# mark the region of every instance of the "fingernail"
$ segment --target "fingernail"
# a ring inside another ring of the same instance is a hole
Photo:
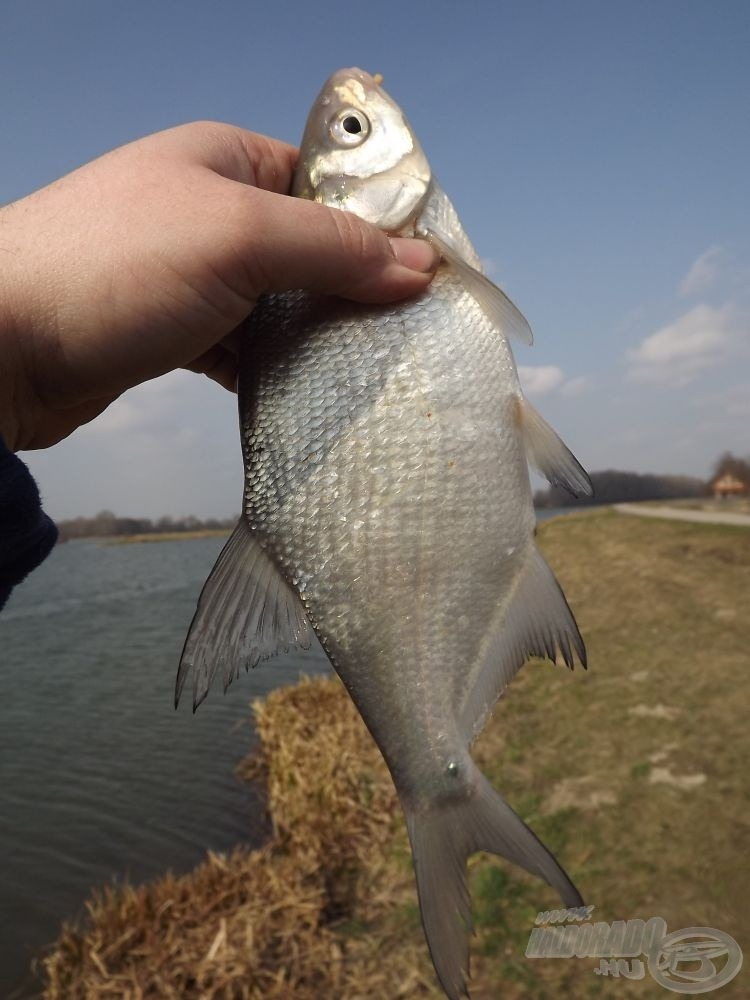
[[[390,239],[392,250],[397,261],[406,268],[423,273],[427,273],[435,270],[439,262],[439,258],[431,244],[423,239],[417,239],[395,237]]]

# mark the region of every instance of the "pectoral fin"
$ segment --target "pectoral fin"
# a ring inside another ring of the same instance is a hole
[[[576,497],[593,496],[593,486],[587,473],[561,439],[528,401],[519,396],[518,403],[518,419],[529,463],[535,468],[554,486],[561,486]]]
[[[309,647],[312,633],[301,601],[241,517],[220,555],[202,590],[183,650],[176,680],[175,707],[178,702],[189,673],[193,672],[193,710],[205,698],[217,671],[221,670],[225,690],[243,666],[247,669],[279,652],[285,652],[292,646]]]
[[[492,324],[508,336],[515,336],[527,345],[533,344],[533,335],[528,321],[502,290],[477,269],[469,264],[432,229],[426,229],[425,234],[447,264],[454,270],[466,289],[476,300]]]

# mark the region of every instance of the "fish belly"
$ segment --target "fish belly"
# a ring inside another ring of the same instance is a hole
[[[480,646],[504,602],[508,603],[532,546],[534,518],[523,446],[515,420],[518,380],[507,342],[449,272],[440,271],[426,294],[403,305],[373,308],[295,295],[271,297],[254,315],[242,366],[241,404],[246,475],[244,513],[251,528],[300,595],[317,634],[382,751],[402,794],[422,783],[461,742],[456,716],[478,668]]]

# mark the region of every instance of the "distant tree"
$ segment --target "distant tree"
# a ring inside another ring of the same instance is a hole
[[[590,474],[595,493],[592,498],[576,499],[560,487],[551,487],[547,490],[538,490],[534,496],[534,502],[537,507],[549,508],[646,500],[687,498],[705,496],[709,489],[704,481],[693,477],[645,474],[615,470],[606,470]]]
[[[163,516],[154,521],[148,518],[119,517],[110,511],[104,510],[90,518],[79,517],[57,522],[60,542],[81,538],[123,536],[138,534],[185,532],[208,530],[231,530],[236,522],[236,517],[223,519],[211,518],[203,520],[191,515],[178,518]]]
[[[147,534],[153,532],[154,528],[152,521],[147,518],[115,518],[115,534],[120,535]]]

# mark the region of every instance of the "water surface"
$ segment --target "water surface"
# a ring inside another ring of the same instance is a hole
[[[0,717],[0,931],[0,996],[6,996],[24,981],[31,957],[55,937],[63,920],[77,913],[92,887],[126,877],[138,882],[158,876],[168,868],[185,872],[201,861],[207,850],[226,850],[241,842],[259,844],[266,832],[262,804],[255,790],[234,777],[234,767],[253,745],[249,702],[278,685],[294,682],[301,673],[320,673],[330,669],[319,647],[278,658],[241,677],[224,697],[219,685],[193,716],[188,691],[179,712],[172,707],[176,666],[198,593],[224,541],[219,538],[147,544],[107,545],[85,540],[58,546],[44,564],[14,593],[0,617],[0,667],[3,689]]]

